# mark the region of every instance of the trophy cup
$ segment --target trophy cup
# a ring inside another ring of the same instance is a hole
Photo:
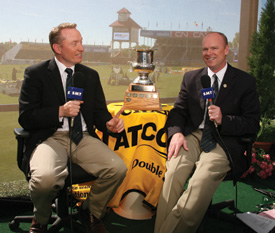
[[[134,110],[161,110],[161,107],[159,97],[159,93],[153,81],[149,78],[149,74],[154,70],[155,66],[153,63],[153,50],[138,49],[137,52],[137,62],[131,62],[134,71],[138,73],[138,77],[131,83],[125,93],[124,101],[124,105],[125,109]]]

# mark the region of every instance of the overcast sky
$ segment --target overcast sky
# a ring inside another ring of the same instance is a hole
[[[108,26],[117,20],[118,16],[117,12],[124,7],[131,12],[131,18],[142,27],[152,30],[204,31],[209,27],[216,31],[224,32],[228,37],[231,42],[239,29],[241,0],[101,0],[97,1],[93,0],[6,0],[0,0],[1,5],[0,22],[1,33],[0,34],[0,42],[4,42],[11,41],[15,42],[28,41],[33,42],[35,41],[48,43],[48,35],[51,28],[63,22],[74,22],[78,24],[78,28],[82,35],[84,44],[99,44],[110,45],[112,29]],[[260,7],[263,0],[259,0]]]

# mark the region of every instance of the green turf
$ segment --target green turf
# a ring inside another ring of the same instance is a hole
[[[253,190],[253,186],[270,191],[275,191],[275,185],[274,180],[275,176],[271,177],[266,180],[262,180],[253,176],[251,176],[238,182],[238,199],[237,212],[256,212],[261,209],[256,207],[260,204],[274,203],[273,199],[266,200],[266,196]],[[112,210],[104,217],[104,223],[109,233],[137,233],[141,232],[146,233],[153,233],[155,218],[153,215],[152,219],[142,220],[136,220],[123,218],[117,215]],[[249,228],[237,219],[228,220],[212,218],[211,216],[205,219],[205,233],[221,233],[219,232],[228,233],[254,233]],[[10,232],[8,224],[13,218],[16,215],[22,216],[23,215],[32,215],[32,206],[28,204],[6,202],[1,200],[0,219],[0,232],[6,233]],[[231,181],[227,181],[222,183],[216,192],[213,199],[213,203],[215,203],[226,200],[231,199],[235,200],[235,189]],[[31,223],[20,223],[20,228],[15,232],[27,232]],[[232,210],[226,209],[222,212],[233,214]],[[62,229],[60,232],[69,232],[71,231]]]

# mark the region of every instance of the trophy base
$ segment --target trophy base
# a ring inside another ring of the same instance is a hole
[[[124,108],[130,110],[162,110],[161,103],[160,105],[159,93],[157,89],[156,91],[155,85],[148,85],[130,84],[129,88],[126,90],[124,100]]]

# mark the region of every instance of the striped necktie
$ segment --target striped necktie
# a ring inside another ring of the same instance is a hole
[[[204,128],[200,145],[204,152],[209,152],[216,147],[216,141],[214,137],[210,127],[210,123],[211,123],[209,119],[208,110],[207,110]],[[218,93],[218,78],[216,74],[213,75],[213,76],[215,80],[212,86],[215,94],[214,101]],[[209,105],[210,104],[207,104],[207,109]]]
[[[214,90],[215,95],[214,100],[215,100],[218,94],[219,88],[218,82],[218,78],[216,74],[215,73],[212,77],[214,78],[214,81],[212,86]]]
[[[80,142],[83,137],[82,126],[80,112],[79,112],[77,116],[74,119],[74,121],[72,118],[69,118],[69,123],[70,135],[72,140],[77,146],[79,142]],[[67,96],[68,88],[72,86],[72,76],[73,70],[69,68],[66,68],[65,71],[68,75],[67,74],[66,89],[66,94]],[[73,126],[71,126],[71,125],[72,119],[73,121]],[[67,100],[68,102],[68,99]]]

